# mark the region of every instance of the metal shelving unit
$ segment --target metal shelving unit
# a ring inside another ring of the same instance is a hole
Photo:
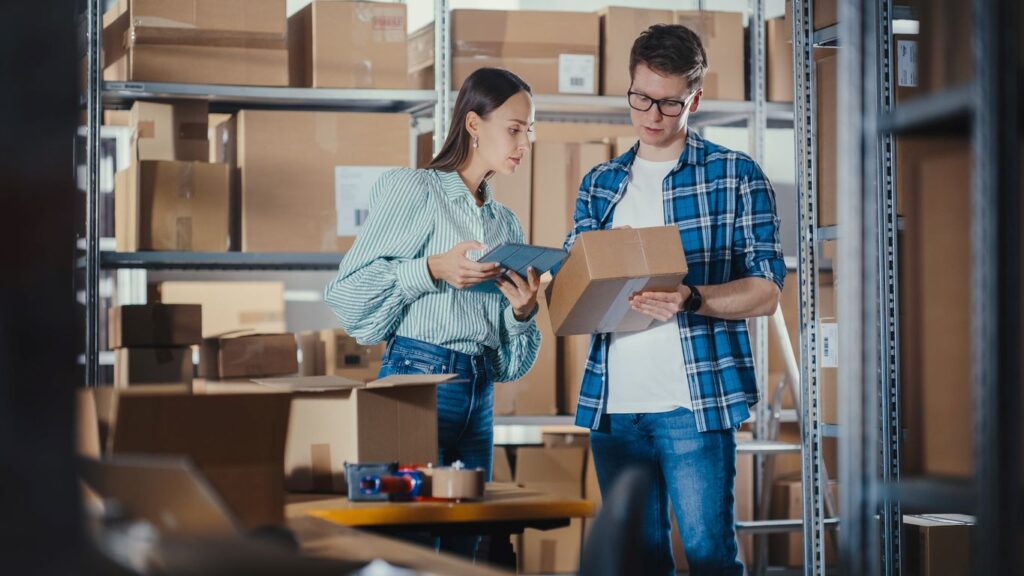
[[[338,269],[343,255],[335,253],[259,253],[237,252],[205,253],[199,252],[100,252],[100,267],[105,270],[127,269],[136,270],[294,270],[319,270],[328,271]]]
[[[840,56],[839,211],[843,239],[840,258],[859,267],[860,272],[843,277],[846,296],[840,300],[840,349],[846,367],[840,376],[843,515],[842,558],[846,574],[901,574],[901,508],[972,514],[977,518],[972,548],[972,574],[1020,574],[1024,568],[1015,561],[1022,529],[1020,477],[1020,225],[1019,166],[1021,105],[1017,37],[1012,27],[1021,9],[1018,0],[974,0],[970,34],[975,77],[967,86],[943,90],[893,108],[894,88],[889,39],[893,19],[904,16],[887,1],[850,0],[840,4],[841,35],[846,48]],[[972,151],[971,220],[971,342],[975,479],[900,478],[899,408],[900,396],[898,339],[896,234],[893,139],[897,135],[957,135],[970,142]]]

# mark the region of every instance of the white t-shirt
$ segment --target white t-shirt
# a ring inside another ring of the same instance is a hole
[[[692,403],[677,322],[675,318],[665,322],[656,321],[645,331],[611,335],[608,365],[608,413],[649,413],[666,412],[682,407],[692,410]],[[662,183],[678,161],[652,162],[637,157],[632,166],[625,194],[615,209],[613,223],[615,227],[629,226],[633,228],[665,226]]]

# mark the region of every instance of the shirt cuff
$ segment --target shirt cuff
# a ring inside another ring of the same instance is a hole
[[[397,282],[402,291],[413,300],[424,294],[440,291],[437,281],[433,280],[430,275],[426,256],[400,263],[396,268]]]
[[[504,321],[510,336],[516,336],[521,335],[529,331],[535,324],[535,319],[539,309],[539,303],[528,318],[522,322],[516,319],[513,307],[510,305],[506,306],[504,314]]]

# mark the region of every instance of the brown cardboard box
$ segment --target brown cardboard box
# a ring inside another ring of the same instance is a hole
[[[676,226],[585,232],[578,237],[566,261],[548,290],[553,330],[559,336],[644,330],[653,319],[630,309],[628,297],[638,291],[675,291],[686,275],[687,266]]]
[[[433,151],[433,132],[427,132],[418,135],[416,139],[416,168],[425,168],[429,166],[432,161],[434,156]]]
[[[209,252],[227,251],[230,247],[230,200],[229,169],[227,165],[201,162],[155,161],[141,161],[118,173],[115,179],[115,231],[118,251],[128,252],[150,250]],[[208,152],[208,146],[204,140],[204,152]]]
[[[817,100],[817,123],[818,141],[817,160],[818,182],[818,226],[837,225],[837,151],[838,129],[837,123],[838,73],[838,53],[834,51],[829,55],[816,60]]]
[[[303,376],[317,376],[326,375],[325,357],[325,343],[321,340],[320,331],[304,331],[296,333],[296,338],[299,355],[299,366],[298,375]]]
[[[532,152],[523,156],[523,161],[514,174],[509,176],[495,174],[489,182],[495,200],[510,209],[518,218],[523,230],[525,243],[529,244],[531,240],[531,232],[532,220],[531,216],[532,200],[532,169],[533,163]]]
[[[819,30],[838,23],[838,5],[837,0],[813,0],[813,26],[814,30]],[[785,5],[785,17],[786,39],[792,41],[792,36],[793,17],[792,10],[792,0],[786,0]]]
[[[520,447],[517,453],[516,482],[522,486],[566,498],[583,498],[583,473],[586,449],[582,447],[545,448],[535,447]],[[572,519],[568,527],[544,531],[528,529],[522,534],[519,555],[520,573],[574,573],[578,571],[582,544],[582,519]]]
[[[589,143],[556,143],[544,141],[535,143],[534,150],[532,220],[532,243],[536,245],[561,248],[568,233],[573,227],[573,218],[579,187],[584,176],[595,166],[609,160],[609,148],[607,144]]]
[[[795,281],[790,281],[785,283],[780,300],[780,304],[787,329],[791,346],[798,366],[799,366],[801,351],[799,337],[800,318],[799,313],[799,284]],[[819,318],[834,318],[836,314],[836,306],[835,285],[832,273],[822,270],[819,274],[818,294],[819,310]],[[785,359],[781,343],[769,330],[769,371],[771,375],[770,383],[774,386],[783,379],[785,371]],[[794,408],[794,397],[788,392],[783,397],[783,408]],[[827,251],[828,242],[823,247],[823,251]]]
[[[559,338],[559,384],[560,412],[566,414],[575,414],[590,349],[591,335],[576,335]]]
[[[202,308],[202,336],[206,337],[242,330],[248,330],[265,333],[281,332],[285,331],[284,312],[284,285],[280,282],[214,282],[192,281],[166,281],[157,284],[153,300],[168,304],[199,304]]]
[[[286,42],[286,0],[204,0],[164,2],[140,0],[120,0],[104,17],[104,79],[110,81],[136,81],[277,86],[288,86],[288,54]]]
[[[376,379],[381,367],[386,347],[385,343],[367,346],[360,345],[357,341],[342,330],[322,330],[319,337],[323,343],[322,373],[328,375],[338,375],[357,380],[370,381]]]
[[[973,15],[970,3],[953,0],[929,0],[920,3],[919,35],[920,41],[919,67],[921,86],[927,91],[933,91],[965,85],[974,78],[974,69],[972,51],[963,48],[972,44]]]
[[[496,384],[495,390],[494,413],[498,415],[553,415],[558,413],[556,386],[558,374],[558,341],[552,331],[547,303],[541,295],[538,299],[539,310],[536,319],[538,328],[541,332],[541,346],[534,364],[530,371],[522,378],[516,381]]]
[[[630,87],[629,60],[632,47],[639,35],[654,24],[673,24],[674,18],[672,11],[609,6],[598,11],[601,23],[601,94],[625,97]]]
[[[631,124],[613,124],[541,121],[534,124],[535,139],[537,143],[554,143],[611,142],[620,136],[636,138],[636,132]],[[534,145],[534,155],[537,159],[536,162],[540,162],[541,155]],[[588,170],[594,166],[589,166],[584,170]]]
[[[598,14],[572,12],[513,10],[459,10],[451,11],[453,89],[457,90],[471,73],[482,67],[494,67],[505,68],[524,78],[531,86],[534,94],[549,94],[564,93],[597,95],[599,90],[600,32]]]
[[[292,491],[345,492],[347,488],[343,466],[345,462],[370,462],[393,461],[408,465],[436,463],[438,456],[437,440],[436,385],[452,379],[454,375],[404,375],[367,382],[332,376],[264,379],[259,382],[271,387],[295,393],[285,455],[286,487]]]
[[[767,80],[766,84],[767,100],[771,102],[793,102],[793,90],[794,86],[793,69],[793,47],[789,39],[792,30],[786,30],[786,20],[777,18],[766,21],[767,69]]]
[[[168,348],[120,348],[115,351],[114,378],[114,386],[118,388],[127,388],[131,386],[177,384],[191,387],[193,376],[192,348],[188,347]]]
[[[104,110],[103,117],[103,125],[110,126],[122,126],[127,127],[131,126],[131,110]]]
[[[206,102],[196,101],[179,101],[172,104],[138,101],[131,107],[129,125],[135,132],[133,136],[136,150],[136,160],[172,160],[205,162],[209,161],[208,123],[208,106]]]
[[[201,350],[199,371],[200,377],[217,380],[293,374],[298,372],[296,337],[292,333],[274,334],[255,334],[243,332],[204,338]]]
[[[802,482],[799,476],[776,480],[773,489],[771,515],[772,519],[797,519],[802,517]],[[801,531],[787,534],[770,535],[770,560],[773,565],[795,567],[803,565],[803,536]],[[839,561],[833,532],[827,530],[825,539],[826,543],[826,564],[831,565]],[[830,479],[829,486],[834,501],[838,506],[838,482]]]
[[[108,344],[111,349],[126,347],[180,347],[198,344],[202,341],[202,306],[182,304],[177,305],[155,304],[114,306],[108,310]]]
[[[835,336],[838,325],[836,318],[831,317],[823,318],[819,321],[819,335],[820,341],[819,356],[819,373],[818,377],[819,391],[819,397],[818,401],[820,418],[822,423],[833,424],[839,424],[838,407],[839,402],[838,379],[839,368],[830,364],[826,358],[830,355],[838,356],[837,341],[831,336]]]
[[[358,229],[354,225],[367,210],[369,187],[387,167],[409,167],[411,160],[410,118],[407,114],[387,113],[349,113],[294,111],[244,110],[238,113],[238,164],[241,182],[241,251],[260,252],[343,252],[349,248]],[[337,168],[361,168],[356,174],[349,171],[340,179]]]
[[[109,451],[115,454],[161,454],[190,457],[246,529],[284,523],[284,488],[283,461],[286,433],[288,429],[290,396],[285,394],[207,395],[144,393],[122,390],[116,395]]]
[[[408,82],[406,28],[406,8],[405,4],[374,2],[343,2],[323,0],[315,0],[288,18],[289,72],[291,86],[344,88],[405,89]]]
[[[408,37],[407,62],[408,60],[409,88],[414,89],[434,90],[434,66],[434,27],[432,22],[412,33]]]
[[[703,82],[703,98],[707,100],[744,100],[746,96],[744,55],[744,33],[743,14],[727,12],[693,11],[676,11],[675,16],[675,23],[689,28],[697,33],[701,39],[707,55],[709,68]]]
[[[905,549],[905,573],[911,576],[968,576],[971,572],[971,553],[974,521],[973,517],[954,514],[930,514],[928,515],[904,515],[903,523],[906,542]]]

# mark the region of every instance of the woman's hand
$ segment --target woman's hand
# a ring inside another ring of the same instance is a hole
[[[524,279],[512,270],[508,270],[503,277],[497,280],[497,284],[502,293],[506,296],[512,305],[514,314],[517,320],[524,321],[533,313],[537,306],[537,299],[540,286],[540,279],[535,269],[530,267],[527,272],[528,279]]]
[[[464,289],[498,277],[502,273],[498,263],[479,263],[469,259],[466,255],[471,250],[484,250],[485,246],[479,242],[467,241],[458,244],[446,253],[428,257],[427,262],[430,275],[434,280],[443,280],[457,289]]]

